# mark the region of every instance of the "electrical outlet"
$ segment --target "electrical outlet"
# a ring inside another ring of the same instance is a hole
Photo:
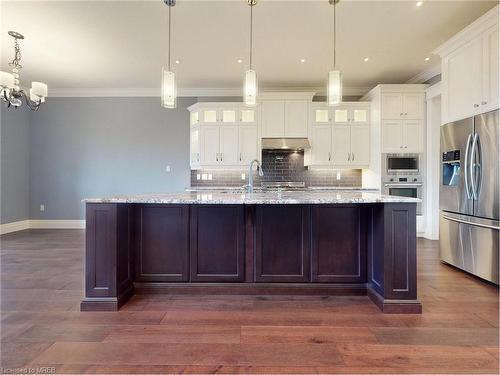
[[[341,176],[342,177],[340,170],[339,172],[337,172],[336,178],[337,180],[341,180]]]
[[[200,180],[201,179],[201,175],[199,174],[197,174],[196,177],[197,180]]]
[[[203,180],[207,180],[207,175],[208,174],[204,173],[201,175],[202,179]]]
[[[41,212],[45,211],[45,205],[43,204],[40,205],[40,210]]]
[[[246,178],[246,174],[245,173],[241,173],[241,180],[245,180]]]
[[[167,171],[165,172],[170,172],[171,170],[171,169],[170,165],[167,165],[165,169]]]

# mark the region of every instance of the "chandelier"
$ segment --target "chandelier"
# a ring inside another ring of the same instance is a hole
[[[23,35],[14,31],[9,31],[8,34],[14,38],[14,59],[8,64],[12,69],[12,73],[0,71],[0,98],[5,102],[7,107],[12,107],[17,108],[21,106],[23,97],[26,103],[31,110],[38,110],[42,102],[45,102],[48,92],[48,87],[45,83],[39,82],[33,82],[28,94],[19,87],[19,72],[22,67],[21,63],[21,53],[18,41],[24,39]]]

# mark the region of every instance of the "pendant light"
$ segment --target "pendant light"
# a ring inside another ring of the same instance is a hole
[[[333,37],[334,41],[333,56],[333,70],[329,71],[328,75],[327,100],[328,105],[332,106],[340,104],[342,100],[342,76],[340,71],[336,69],[336,4],[341,0],[329,0],[329,2],[333,7],[333,16],[334,28]]]
[[[249,65],[249,69],[245,72],[244,81],[244,101],[246,106],[254,106],[258,103],[256,102],[258,91],[258,85],[256,72],[253,70],[252,61],[252,55],[253,33],[253,7],[257,4],[257,0],[247,0],[247,3],[250,7],[250,42]]]
[[[162,76],[161,99],[161,105],[166,108],[176,108],[177,90],[176,86],[175,75],[171,68],[171,11],[172,7],[176,5],[176,0],[163,0],[168,7],[168,68],[162,67]]]

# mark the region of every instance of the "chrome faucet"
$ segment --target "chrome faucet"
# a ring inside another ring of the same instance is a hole
[[[257,162],[257,170],[261,178],[264,174],[260,163],[256,158],[249,163],[248,180],[248,185],[246,186],[248,194],[253,192],[253,164]]]

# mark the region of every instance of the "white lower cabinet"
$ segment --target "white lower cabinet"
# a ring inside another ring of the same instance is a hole
[[[382,153],[419,153],[423,152],[423,120],[386,120],[382,122]]]

